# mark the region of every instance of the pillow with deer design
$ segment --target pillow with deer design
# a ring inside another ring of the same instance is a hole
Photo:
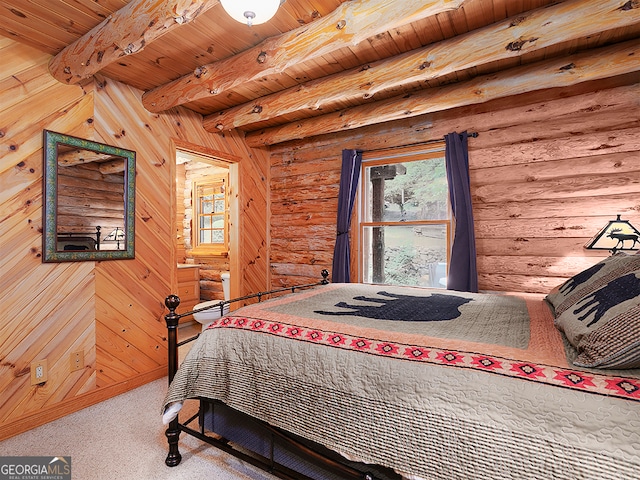
[[[609,282],[625,274],[633,271],[640,270],[640,256],[634,255],[629,255],[623,252],[619,252],[600,261],[591,267],[584,270],[570,278],[558,287],[553,289],[545,298],[550,305],[556,317],[560,316],[564,312],[572,307],[580,300],[592,292],[604,286]]]
[[[601,368],[640,368],[640,268],[639,270],[624,273],[600,287],[589,292],[558,316],[555,321],[556,325],[565,335],[570,343],[576,348],[578,356],[573,363],[578,366]]]

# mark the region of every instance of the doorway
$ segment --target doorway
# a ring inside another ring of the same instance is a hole
[[[238,193],[238,164],[220,154],[202,151],[198,151],[197,147],[187,148],[179,145],[176,149],[175,202],[175,256],[177,264],[199,265],[200,285],[200,301],[224,300],[221,277],[227,271],[230,275],[230,298],[236,298],[239,293],[238,241],[239,237]]]

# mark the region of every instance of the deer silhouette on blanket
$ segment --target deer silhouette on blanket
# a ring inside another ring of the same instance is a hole
[[[383,320],[410,321],[439,321],[457,319],[461,314],[459,307],[473,300],[472,299],[453,295],[433,294],[424,297],[389,293],[384,291],[376,293],[389,299],[384,299],[359,296],[352,298],[356,300],[382,304],[380,306],[372,305],[351,305],[344,302],[337,303],[335,307],[351,309],[351,311],[332,312],[328,311],[314,311],[323,315],[342,316],[348,315]]]
[[[594,318],[586,325],[589,327],[598,322],[607,311],[612,307],[640,295],[640,279],[633,272],[610,281],[605,287],[595,291],[580,302],[587,301],[573,312],[577,315],[588,309],[578,320],[583,321],[593,313],[595,312]]]

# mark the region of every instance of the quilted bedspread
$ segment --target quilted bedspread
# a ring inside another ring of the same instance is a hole
[[[212,324],[193,344],[170,387],[164,405],[198,397],[215,398],[236,409],[288,431],[324,445],[352,459],[393,468],[407,478],[437,480],[523,480],[528,479],[595,480],[640,478],[640,370],[617,371],[576,369],[569,361],[573,352],[553,325],[552,315],[540,296],[477,294],[430,289],[354,284],[332,284],[241,308]]]

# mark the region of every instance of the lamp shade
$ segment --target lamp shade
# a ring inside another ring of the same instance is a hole
[[[106,236],[104,238],[105,241],[120,241],[124,239],[125,238],[125,234],[124,230],[119,227],[117,227],[113,230]]]
[[[115,228],[115,229],[111,231],[108,235],[105,236],[103,240],[106,241],[115,241],[117,244],[116,248],[119,250],[120,248],[120,243],[124,241],[125,239],[125,232],[122,228],[118,227]]]
[[[221,0],[220,2],[225,10],[232,18],[241,23],[245,23],[250,26],[264,23],[271,19],[276,13],[281,2],[280,0]]]
[[[584,247],[588,249],[599,249],[610,250],[614,252],[621,250],[635,250],[640,249],[640,232],[627,220],[622,220],[618,214],[616,220],[612,220],[591,239]]]

